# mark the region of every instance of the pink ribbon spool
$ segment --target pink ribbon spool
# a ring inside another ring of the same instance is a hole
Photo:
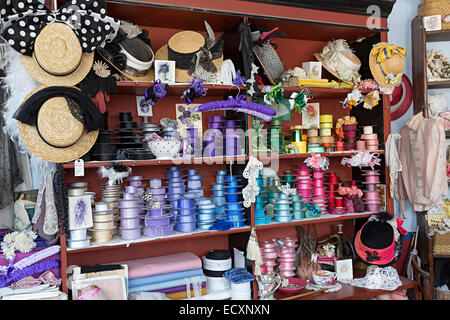
[[[295,272],[293,271],[283,270],[281,270],[279,271],[280,275],[287,277],[291,277],[295,276]]]
[[[298,166],[297,164],[297,170],[302,171],[300,170],[304,170],[308,171],[308,167],[307,166],[303,164],[299,164]]]
[[[293,262],[281,262],[280,265],[280,270],[295,270],[295,268]]]
[[[323,180],[318,179],[314,179],[312,182],[312,185],[315,187],[323,187],[324,185],[324,184]]]
[[[364,175],[368,176],[373,175],[379,175],[379,171],[377,170],[367,170],[363,171]]]
[[[276,252],[265,252],[261,254],[263,255],[262,256],[263,260],[272,259],[278,258],[276,257],[278,256]]]
[[[369,151],[377,151],[379,149],[378,145],[371,145],[367,146],[366,144],[366,150]]]
[[[365,181],[368,183],[378,183],[380,182],[379,177],[380,176],[374,175],[367,175],[369,176],[365,176]]]
[[[347,138],[355,138],[356,136],[356,131],[344,131],[344,137]]]
[[[310,189],[297,189],[297,193],[301,195],[302,197],[302,201],[305,200],[304,198],[308,197],[308,199],[311,195],[311,193]]]
[[[272,267],[276,265],[276,260],[274,259],[270,259],[272,260],[263,260],[263,264],[267,266]]]
[[[365,203],[374,204],[381,204],[381,203],[380,199],[375,199],[373,200],[367,199],[366,198]]]
[[[323,172],[314,172],[313,175],[313,179],[323,179],[324,177],[324,176]]]
[[[364,191],[364,195],[365,199],[370,200],[376,200],[380,198],[379,192],[377,191]]]
[[[372,134],[373,132],[373,126],[364,126],[363,129],[364,134]]]
[[[365,143],[366,147],[370,146],[374,146],[376,145],[377,147],[379,142],[378,139],[368,139],[364,141],[366,142]]]
[[[361,140],[358,140],[356,143],[357,147],[357,150],[365,150],[365,145],[366,147],[365,141]]]
[[[260,248],[275,248],[275,244],[271,241],[265,240],[260,243]]]
[[[369,191],[377,191],[376,184],[367,184],[366,186],[366,190]]]
[[[296,170],[298,171],[294,171],[294,175],[295,174],[298,176],[309,176],[310,172],[307,170]]]
[[[321,195],[325,195],[325,188],[321,187],[313,187],[312,190],[312,194],[316,196]]]
[[[327,183],[339,183],[339,177],[335,176],[329,176],[327,179]]]
[[[366,140],[366,141],[369,140],[378,140],[378,136],[375,132],[375,134],[371,133],[372,134],[365,134],[361,135],[361,139]]]
[[[365,204],[365,207],[366,211],[373,212],[379,212],[381,208],[381,204]]]

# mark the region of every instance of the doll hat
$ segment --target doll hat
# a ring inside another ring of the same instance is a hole
[[[408,232],[400,226],[403,222],[403,220],[393,217],[387,213],[380,212],[377,216],[372,216],[369,219],[356,234],[354,242],[355,251],[360,258],[366,263],[381,266],[389,266],[398,260],[401,250],[400,234],[404,235]]]
[[[37,0],[27,0],[25,5],[25,1],[13,1],[2,10],[1,22],[3,29],[1,36],[6,40],[13,49],[20,53],[25,68],[35,80],[45,85],[54,86],[58,85],[71,86],[80,82],[90,72],[93,61],[93,50],[115,37],[118,27],[118,20],[106,16],[105,1],[101,0],[92,1],[84,0],[75,0],[67,3],[54,12],[50,10]]]
[[[402,80],[400,85],[395,87],[391,95],[391,103],[390,107],[391,113],[391,121],[395,120],[399,118],[406,113],[410,106],[413,100],[413,87],[408,77],[404,73],[402,76]]]
[[[18,130],[21,138],[28,149],[39,158],[52,162],[59,163],[72,161],[78,159],[88,152],[95,143],[103,120],[102,115],[90,98],[82,94],[80,90],[74,87],[51,87],[41,86],[29,93],[14,116],[18,121]]]
[[[360,80],[359,70],[361,66],[361,61],[352,51],[344,39],[338,39],[340,40],[331,41],[323,48],[321,52],[314,55],[318,61],[322,63],[322,66],[334,76],[347,84],[352,84]]]
[[[220,69],[223,63],[223,32],[216,41],[212,30],[205,20],[205,24],[208,35],[204,36],[200,33],[193,31],[183,31],[176,33],[170,37],[167,43],[157,50],[155,57],[156,60],[170,60],[175,61],[175,82],[186,83],[195,76],[206,81],[209,79],[203,76],[205,72],[215,73]]]
[[[380,42],[373,47],[370,53],[369,60],[369,66],[373,77],[380,87],[388,88],[392,88],[401,83],[405,62],[404,60],[407,55],[406,50],[402,47],[397,46],[384,42]]]

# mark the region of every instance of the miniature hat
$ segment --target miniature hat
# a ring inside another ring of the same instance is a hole
[[[146,82],[154,80],[153,62],[155,57],[148,38],[148,32],[129,22],[125,21],[120,21],[120,27],[116,37],[109,43],[102,48],[99,48],[98,51],[102,57],[106,60],[125,77],[134,81],[142,81]]]
[[[105,1],[101,0],[94,1],[76,0],[69,2],[61,7],[56,12],[52,12],[37,0],[28,0],[26,1],[15,1],[5,7],[2,11],[2,17],[1,21],[3,29],[2,36],[10,45],[13,49],[20,53],[25,68],[36,81],[49,86],[58,85],[72,86],[80,82],[90,71],[93,61],[93,51],[115,37],[118,27],[118,20],[106,16]]]
[[[323,67],[337,78],[346,83],[351,84],[355,82],[359,82],[361,77],[358,72],[361,67],[361,60],[353,53],[348,44],[344,39],[338,39],[340,40],[331,41],[322,49],[321,53],[314,54],[317,60],[321,62]]]
[[[223,62],[223,32],[216,41],[214,33],[206,21],[205,22],[207,32],[206,36],[194,31],[183,31],[176,33],[168,40],[167,44],[162,46],[155,54],[155,60],[172,60],[176,62],[175,66],[175,82],[188,83],[194,76],[207,82],[211,82],[214,76],[221,67]]]
[[[404,58],[408,55],[406,51],[403,47],[396,46],[385,42],[380,42],[373,47],[370,53],[369,60],[369,66],[374,79],[379,85],[380,87],[387,88],[392,88],[400,84],[402,77],[405,64]]]
[[[95,143],[98,133],[103,121],[103,117],[91,99],[83,94],[76,87],[50,87],[40,86],[27,95],[22,104],[14,116],[18,121],[18,130],[21,138],[28,149],[38,157],[51,162],[61,163],[76,160],[88,152]]]
[[[368,220],[357,233],[355,237],[354,244],[355,250],[358,256],[366,263],[381,266],[388,266],[397,261],[400,256],[401,250],[401,235],[405,235],[407,231],[401,227],[403,220],[396,218],[385,212],[381,212],[376,216],[371,216]]]
[[[399,86],[395,87],[393,92],[391,95],[391,103],[390,107],[391,113],[391,122],[399,118],[406,113],[410,106],[412,102],[413,98],[413,88],[411,83],[408,77],[403,73],[401,83]]]

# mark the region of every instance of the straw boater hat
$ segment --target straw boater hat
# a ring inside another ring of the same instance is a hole
[[[24,143],[31,152],[38,157],[51,162],[59,163],[72,161],[81,157],[89,151],[94,144],[98,136],[98,130],[87,132],[82,122],[74,117],[74,105],[69,106],[68,100],[61,93],[61,96],[52,97],[45,101],[39,109],[35,125],[31,125],[23,123],[19,120],[18,125],[20,136]],[[43,86],[37,88],[27,95],[22,104],[21,109],[27,100],[47,87]],[[80,117],[79,113],[76,117]]]
[[[361,61],[352,51],[345,40],[339,39],[340,40],[331,41],[323,48],[321,52],[314,55],[318,61],[322,63],[322,66],[334,76],[347,84],[352,84],[360,81],[359,70],[361,66]]]
[[[212,36],[210,32],[206,38],[200,33],[192,31],[182,31],[171,36],[167,43],[157,50],[155,57],[156,60],[172,60],[176,61],[175,78],[175,82],[186,83],[193,78],[193,76],[189,69],[193,68],[193,61],[198,53],[204,52],[209,55],[210,62],[215,66],[216,71],[221,68],[223,61],[223,42],[220,40],[211,39]],[[200,75],[199,78],[203,78]]]
[[[52,86],[59,85],[72,86],[80,82],[88,74],[92,67],[94,56],[94,52],[84,53],[77,37],[70,27],[63,23],[53,23],[44,27],[36,38],[32,56],[20,55],[25,68],[34,79],[43,84]]]
[[[370,53],[369,60],[369,66],[374,79],[379,85],[381,87],[388,88],[392,88],[400,84],[402,80],[403,71],[405,64],[404,58],[408,55],[404,48],[384,42],[380,42],[374,46]]]

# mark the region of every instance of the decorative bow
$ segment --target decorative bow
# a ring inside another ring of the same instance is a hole
[[[305,107],[307,103],[311,98],[310,92],[302,90],[301,92],[297,93],[295,92],[291,94],[289,101],[291,106],[291,110],[294,109],[299,113],[303,113],[302,112]]]
[[[404,58],[407,56],[407,51],[402,47],[397,46],[389,44],[376,44],[370,53],[375,56],[376,62],[381,72],[385,78],[385,84],[390,84],[395,83],[401,78],[401,74],[394,75],[386,73],[384,62],[390,58],[395,54],[399,55]]]
[[[74,0],[63,5],[55,12],[53,12],[37,0],[21,1],[0,0],[2,32],[1,36],[17,51],[25,55],[31,56],[33,52],[34,42],[40,31],[47,25],[51,23],[57,22],[66,24],[74,31],[80,42],[83,52],[91,52],[104,45],[115,37],[120,25],[120,20],[106,16],[106,9],[105,0],[98,0],[94,1],[84,0]]]
[[[307,166],[312,168],[317,169],[327,170],[329,167],[329,159],[326,157],[322,156],[319,154],[312,153],[312,156],[306,159],[305,158],[304,164],[305,162]]]
[[[269,105],[272,105],[282,103],[284,100],[284,95],[283,97],[284,90],[279,84],[275,86],[274,86],[272,90],[273,91],[268,92],[264,97],[264,102]]]

